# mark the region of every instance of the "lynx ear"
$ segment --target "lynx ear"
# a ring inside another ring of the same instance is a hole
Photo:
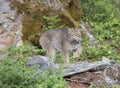
[[[82,34],[81,28],[74,28],[74,29],[79,36],[80,36],[81,38]]]
[[[68,28],[68,34],[73,34],[76,29],[74,28]]]

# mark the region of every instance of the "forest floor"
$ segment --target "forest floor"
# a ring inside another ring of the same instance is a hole
[[[103,86],[106,88],[108,87],[105,87],[105,83],[103,79],[103,71],[89,71],[87,72],[86,72],[79,74],[71,76],[72,77],[64,78],[67,80],[67,84],[68,88],[95,88],[102,87],[103,88]]]

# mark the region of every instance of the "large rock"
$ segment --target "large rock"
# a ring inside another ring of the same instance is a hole
[[[58,15],[59,16],[61,20],[58,25],[64,24],[68,26],[68,27],[72,27],[79,26],[78,21],[79,23],[80,19],[82,13],[80,4],[80,0],[10,0],[12,7],[15,8],[17,7],[20,12],[24,12],[23,25],[24,26],[23,31],[23,39],[27,40],[31,38],[31,35],[38,34],[36,33],[41,32],[42,28],[42,26],[46,24],[45,19],[44,21],[43,16],[54,16]],[[32,40],[34,40],[33,38]]]
[[[63,24],[67,25],[69,27],[79,27],[80,25],[79,23],[81,15],[81,11],[80,0],[0,0],[0,50],[4,50],[8,48],[10,46],[18,46],[22,44],[22,38],[21,40],[22,33],[23,31],[23,40],[27,40],[32,39],[33,42],[39,41],[34,39],[33,35],[34,35],[40,32],[41,32],[43,25],[47,24],[46,23],[44,19],[43,20],[43,16],[54,16],[58,15],[60,17],[61,21],[59,22],[61,26],[61,24]],[[21,13],[23,14],[20,14]]]
[[[20,46],[22,43],[22,38],[21,40],[22,32],[22,25],[21,20],[22,16],[19,14],[18,14],[16,9],[11,9],[10,4],[7,0],[0,0],[0,50],[4,50],[8,48],[10,46]]]

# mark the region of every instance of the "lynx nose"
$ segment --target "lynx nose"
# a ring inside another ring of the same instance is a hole
[[[73,41],[80,41],[80,38],[75,36],[73,37]]]

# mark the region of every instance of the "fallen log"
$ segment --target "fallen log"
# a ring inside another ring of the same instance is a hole
[[[100,61],[89,63],[87,61],[85,62],[78,62],[65,65],[63,66],[65,67],[62,71],[62,72],[64,76],[65,77],[80,73],[88,71],[102,66],[107,66],[112,64],[113,63],[115,62],[112,60],[110,60],[105,57],[103,57],[102,61]]]

